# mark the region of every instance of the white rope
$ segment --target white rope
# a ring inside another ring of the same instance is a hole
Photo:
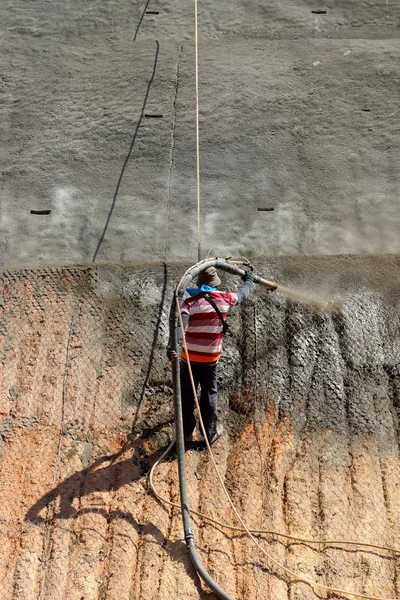
[[[197,0],[195,0],[195,78],[196,100],[196,170],[197,192],[197,231],[198,253],[198,261],[201,261],[201,241],[200,218],[200,158],[199,135],[199,94],[198,71],[198,20],[197,16],[198,12],[198,5]]]

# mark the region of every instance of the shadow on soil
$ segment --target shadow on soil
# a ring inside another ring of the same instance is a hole
[[[113,492],[132,482],[144,477],[149,471],[166,447],[148,454],[146,448],[146,439],[140,438],[127,442],[117,453],[100,457],[87,468],[76,472],[39,499],[28,511],[25,517],[25,521],[40,525],[56,525],[57,521],[77,518],[90,513],[104,516],[109,524],[118,519],[122,519],[129,523],[141,536],[152,536],[156,545],[161,546],[173,561],[179,561],[194,584],[201,600],[214,600],[216,596],[202,588],[199,577],[190,560],[185,544],[181,539],[173,542],[164,536],[162,532],[154,523],[148,522],[143,524],[137,521],[130,512],[108,510],[97,507],[74,508],[74,500],[99,492]],[[50,507],[58,498],[58,503],[54,513],[50,513]],[[127,450],[130,458],[124,460],[119,460]],[[165,509],[165,519],[170,518]],[[107,466],[101,467],[107,461]]]

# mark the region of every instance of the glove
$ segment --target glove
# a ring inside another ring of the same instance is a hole
[[[167,357],[170,362],[173,362],[177,357],[177,353],[170,348],[170,346],[168,346],[167,349]]]
[[[254,283],[255,279],[256,276],[255,276],[254,272],[249,270],[248,272],[247,270],[244,276],[242,276],[242,279],[246,284],[247,282]]]

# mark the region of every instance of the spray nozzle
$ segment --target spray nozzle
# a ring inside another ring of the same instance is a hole
[[[250,271],[254,272],[254,267],[251,263],[247,262],[245,262],[244,264],[243,262],[243,266],[247,267]]]

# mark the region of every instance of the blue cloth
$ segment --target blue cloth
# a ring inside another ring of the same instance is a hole
[[[187,293],[192,297],[198,295],[202,293],[208,293],[212,292],[217,291],[217,287],[211,287],[204,284],[199,288],[187,288]]]

